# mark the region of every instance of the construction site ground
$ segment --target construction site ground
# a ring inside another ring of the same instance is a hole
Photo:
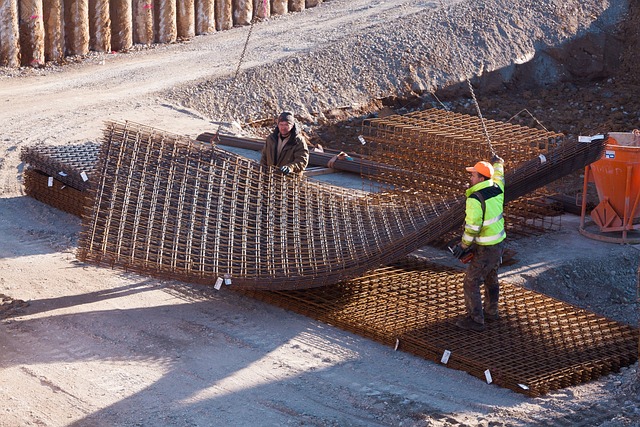
[[[640,426],[638,363],[587,384],[568,387],[534,398],[492,385],[461,371],[457,371],[228,290],[161,280],[80,263],[75,258],[81,220],[23,195],[20,149],[37,144],[64,144],[100,140],[104,120],[130,120],[194,137],[225,122],[225,128],[253,134],[263,132],[231,123],[270,120],[263,98],[234,102],[268,86],[276,109],[288,108],[305,88],[279,80],[273,69],[287,70],[320,48],[333,47],[331,62],[318,59],[317,80],[332,76],[336,92],[317,101],[331,106],[320,115],[300,114],[313,141],[335,149],[355,149],[358,123],[366,114],[400,111],[441,102],[449,108],[475,114],[469,95],[447,98],[378,96],[365,103],[355,97],[357,82],[338,84],[351,76],[341,74],[354,51],[345,51],[343,40],[375,41],[381,56],[400,47],[386,44],[388,27],[376,26],[394,20],[394,32],[412,37],[416,30],[414,16],[460,2],[331,0],[316,8],[256,24],[244,66],[257,69],[249,83],[236,87],[225,77],[233,73],[247,35],[246,27],[198,38],[185,43],[134,50],[126,54],[94,54],[65,65],[0,71],[1,136],[0,175],[0,426],[152,426],[235,425],[402,426]],[[637,281],[638,253],[637,247],[590,240],[578,233],[579,216],[568,214],[556,218],[557,230],[508,241],[515,261],[502,269],[499,278],[630,325],[638,325]],[[638,85],[629,75],[617,75],[598,80],[566,82],[539,90],[515,88],[476,94],[486,116],[505,120],[526,109],[551,130],[577,135],[640,128]],[[524,0],[491,0],[492,18],[507,17],[511,11],[531,6]],[[448,265],[457,265],[446,252],[428,246],[417,254]],[[217,115],[207,99],[229,99],[233,113]],[[625,32],[627,55],[638,55],[638,24],[634,33]],[[529,9],[561,11],[553,0],[544,0]],[[528,44],[519,31],[505,29],[512,44]],[[522,20],[518,27],[544,28],[554,22]],[[568,6],[601,7],[601,0],[563,2]],[[452,23],[489,19],[451,14]],[[375,58],[368,76],[385,78]],[[434,46],[447,45],[446,40],[433,37]],[[227,88],[210,95],[211,88]],[[639,22],[636,10],[630,22]]]

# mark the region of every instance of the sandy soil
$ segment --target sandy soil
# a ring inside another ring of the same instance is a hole
[[[23,196],[20,149],[37,143],[60,144],[99,140],[104,120],[130,120],[191,136],[216,129],[219,123],[266,118],[280,108],[294,106],[308,125],[331,118],[330,111],[342,106],[364,105],[390,95],[413,61],[394,63],[392,54],[427,38],[442,19],[432,19],[443,4],[460,6],[445,16],[475,36],[463,43],[487,68],[506,66],[534,48],[538,41],[558,42],[615,13],[617,6],[601,1],[491,1],[493,19],[507,19],[515,12],[531,17],[513,28],[503,44],[482,44],[482,40],[496,40],[486,31],[474,31],[476,1],[332,0],[317,8],[256,24],[240,86],[230,79],[249,28],[241,28],[195,39],[188,43],[137,50],[128,54],[94,55],[66,66],[1,71],[0,100],[2,137],[0,163],[0,293],[3,297],[0,331],[0,426],[259,425],[380,426],[464,426],[567,425],[631,426],[640,424],[636,365],[602,379],[534,399],[487,384],[463,372],[451,370],[326,325],[235,294],[172,281],[162,281],[79,263],[74,257],[81,220]],[[511,242],[520,262],[501,271],[501,277],[629,324],[638,324],[635,283],[638,253],[633,246],[602,243],[579,236],[576,216],[565,215],[560,231]],[[452,53],[442,38],[429,51],[439,53],[442,65],[427,79],[438,87],[454,74]],[[274,77],[277,69],[298,77],[293,83]],[[444,260],[447,255],[426,247],[422,254]],[[382,65],[378,57],[388,55],[393,61]],[[370,76],[364,88],[353,82]],[[378,68],[357,67],[368,60]],[[416,74],[413,83],[428,81]],[[349,51],[356,65],[349,69]]]

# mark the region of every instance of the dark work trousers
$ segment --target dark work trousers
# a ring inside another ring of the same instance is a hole
[[[498,244],[489,246],[484,246],[476,245],[474,249],[474,256],[467,268],[463,284],[465,304],[468,316],[478,323],[484,323],[484,318],[480,287],[484,282],[484,293],[485,297],[484,306],[484,312],[493,315],[498,314],[499,287],[497,270],[501,262],[504,249],[504,241]]]

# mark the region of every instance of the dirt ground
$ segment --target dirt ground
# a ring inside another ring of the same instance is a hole
[[[473,35],[462,42],[479,62],[499,68],[517,60],[541,41],[559,42],[620,14],[621,2],[583,1],[394,1],[330,0],[316,8],[256,24],[240,84],[231,92],[237,57],[248,34],[246,27],[197,38],[187,43],[134,50],[127,54],[92,55],[64,66],[0,71],[0,122],[2,133],[0,164],[0,426],[147,426],[244,425],[389,426],[640,426],[638,363],[596,381],[555,391],[541,398],[530,398],[326,325],[233,293],[172,281],[164,281],[80,263],[75,258],[81,220],[24,196],[20,149],[39,143],[64,144],[99,140],[104,120],[130,120],[195,137],[220,125],[244,133],[257,131],[241,124],[268,119],[273,112],[285,107],[295,108],[311,137],[331,148],[351,148],[361,118],[387,109],[400,112],[433,104],[471,113],[475,109],[468,96],[435,97],[428,92],[392,96],[405,62],[393,63],[402,46],[431,40],[442,66],[430,74],[436,87],[449,78],[455,61],[444,61],[453,52],[429,34],[439,24],[456,25]],[[637,281],[638,249],[634,246],[599,242],[579,235],[576,215],[564,214],[556,231],[508,242],[518,261],[501,270],[500,279],[518,284],[628,324],[638,325]],[[481,89],[477,94],[485,116],[506,120],[526,109],[547,128],[573,135],[640,128],[637,73],[631,73],[638,45],[637,26],[627,23],[625,54],[619,66],[621,73],[594,80],[563,82],[540,89],[506,85],[498,92]],[[485,2],[498,22],[509,22],[503,44],[496,44],[476,12]],[[420,254],[450,263],[447,253],[426,247]],[[525,113],[519,119],[531,125],[532,116]],[[294,80],[275,79],[277,70]],[[442,20],[441,6],[453,7]],[[368,71],[360,66],[362,60],[373,65]],[[516,14],[530,19],[508,21]],[[306,65],[318,64],[312,76]]]

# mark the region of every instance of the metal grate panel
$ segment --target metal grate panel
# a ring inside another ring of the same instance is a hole
[[[25,193],[35,199],[68,213],[81,217],[84,213],[86,206],[91,202],[87,198],[87,192],[81,191],[73,187],[66,185],[59,180],[49,176],[37,170],[26,170],[24,173],[24,179]]]
[[[100,149],[100,144],[88,142],[83,144],[76,144],[60,146],[53,146],[40,144],[30,147],[23,148],[21,152],[21,160],[28,165],[29,169],[39,170],[43,173],[53,177],[62,183],[73,187],[79,190],[86,190],[92,185],[92,179],[95,175],[95,170]]]
[[[455,320],[465,314],[462,285],[464,272],[436,265],[419,258],[409,257],[389,266],[378,269],[360,278],[321,288],[290,291],[239,291],[250,296],[336,326],[439,363],[447,349],[451,354],[445,366],[465,371],[483,380],[488,370],[494,384],[531,396],[539,396],[554,390],[586,382],[633,364],[637,359],[638,330],[549,297],[508,283],[501,283],[500,319],[488,324],[487,330],[481,333],[461,330],[455,326]]]
[[[127,268],[141,273],[212,285],[222,277],[231,277],[235,286],[265,289],[296,289],[328,285],[359,276],[365,272],[394,261],[459,227],[464,219],[464,199],[462,195],[440,196],[411,190],[369,194],[307,180],[300,181],[284,177],[277,170],[207,144],[132,123],[107,125],[97,173],[99,177],[80,242],[78,258],[83,261]],[[598,158],[604,146],[601,142],[562,144],[543,162],[537,157],[521,164],[507,174],[506,202],[528,193]]]
[[[206,144],[139,125],[114,123],[107,127],[99,171],[100,180],[81,241],[78,255],[81,260],[110,265],[117,265],[145,273],[209,284],[226,275],[232,277],[236,286],[296,288],[319,286],[340,281],[402,255],[406,247],[419,247],[421,238],[430,233],[432,239],[440,230],[427,224],[439,218],[454,218],[462,213],[460,200],[421,200],[417,195],[388,193],[384,194],[367,194],[306,180],[299,181],[285,177],[274,168],[267,168],[253,161]]]
[[[364,122],[363,129],[370,157],[378,160],[389,167],[381,168],[368,176],[373,176],[392,187],[406,187],[432,194],[461,194],[468,186],[468,174],[464,169],[480,160],[489,160],[490,148],[484,132],[481,120],[477,117],[436,109],[429,109],[403,115],[393,115],[385,118],[369,119]],[[563,134],[485,119],[485,125],[490,136],[493,149],[505,159],[506,170],[539,155],[545,155],[559,147],[564,141]],[[509,236],[538,234],[558,228],[557,219],[558,210],[552,206],[536,206],[536,212],[531,211],[531,204],[528,198],[517,198],[505,210],[505,222],[509,225]],[[535,190],[540,200],[551,193],[544,186]],[[537,214],[542,213],[544,218]]]

